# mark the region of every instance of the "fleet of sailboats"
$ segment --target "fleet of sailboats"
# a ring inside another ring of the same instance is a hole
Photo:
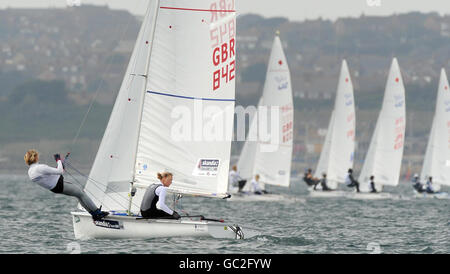
[[[249,133],[237,164],[241,177],[248,180],[243,193],[238,193],[229,187],[228,179],[235,100],[236,58],[236,16],[234,1],[226,1],[226,7],[218,6],[215,0],[156,0],[149,3],[126,73],[88,179],[85,190],[94,201],[110,212],[109,216],[101,220],[92,221],[92,217],[79,206],[79,210],[72,212],[75,238],[146,238],[182,236],[191,237],[243,238],[246,231],[239,226],[199,215],[185,216],[179,220],[169,219],[145,219],[139,216],[139,206],[146,188],[158,182],[156,173],[169,170],[175,177],[169,191],[179,198],[186,195],[220,199],[240,197],[248,201],[281,200],[274,194],[250,195],[251,180],[258,174],[260,178],[260,186],[271,185],[288,188],[291,182],[290,178],[294,131],[294,110],[290,72],[279,34],[275,36],[269,60],[263,92],[258,105],[258,112],[250,122]],[[361,193],[346,192],[350,198],[368,199],[389,198],[389,194],[381,193],[384,186],[398,186],[405,139],[405,90],[398,62],[394,57],[389,73],[382,105],[359,178]],[[343,59],[338,83],[335,101],[322,151],[315,172],[315,177],[321,178],[324,172],[333,191],[310,191],[312,196],[337,196],[339,183],[344,183],[347,170],[353,167],[355,148],[355,106],[353,86],[347,64]],[[444,69],[442,69],[434,117],[421,175],[423,181],[432,175],[435,185],[450,185],[450,94],[448,81]],[[369,178],[374,175],[376,193],[369,193]],[[261,139],[264,130],[277,133]],[[270,126],[261,128],[261,120],[271,121]],[[173,118],[173,110],[177,111],[179,120]],[[208,128],[211,134],[205,137]],[[255,141],[249,136],[258,136]]]

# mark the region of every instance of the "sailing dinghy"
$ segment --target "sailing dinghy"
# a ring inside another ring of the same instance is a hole
[[[244,233],[239,226],[197,216],[184,216],[180,220],[166,219],[144,219],[139,216],[141,201],[147,187],[157,182],[156,173],[166,171],[173,173],[173,183],[168,190],[175,194],[221,198],[227,198],[228,175],[235,97],[235,86],[236,26],[234,0],[217,1],[213,0],[156,0],[150,2],[125,76],[87,182],[85,189],[94,202],[110,212],[109,216],[100,221],[93,221],[88,212],[80,211],[72,212],[75,238],[147,238],[183,236],[194,237],[242,238]],[[226,136],[207,139],[202,134],[207,126],[218,132],[224,132]],[[175,118],[181,117],[180,113],[189,114],[181,118],[193,118],[188,127]]]
[[[394,198],[395,196],[389,193],[382,193],[383,186],[398,186],[404,146],[406,116],[405,115],[405,91],[399,66],[396,58],[394,58],[389,73],[382,106],[363,166],[359,178],[360,187],[361,193],[351,193],[350,198],[361,199],[379,199]],[[378,193],[369,193],[370,176],[374,176],[375,186]]]
[[[270,139],[264,140],[251,140],[247,137],[238,162],[237,167],[241,177],[247,180],[243,193],[237,193],[235,189],[230,201],[236,200],[247,201],[271,201],[290,200],[284,195],[272,194],[256,195],[251,192],[251,181],[258,173],[260,177],[259,185],[265,190],[265,185],[273,185],[287,188],[290,184],[291,163],[293,144],[293,124],[294,112],[290,74],[286,57],[284,53],[281,41],[277,33],[274,39],[268,65],[263,93],[258,105],[258,112],[262,107],[267,109],[268,117],[271,117],[271,112],[273,107],[277,107],[279,116],[277,121],[278,127],[274,131],[276,136],[270,136]],[[255,115],[250,124],[250,128],[249,132],[257,132],[261,138],[262,123],[257,124],[262,115]],[[272,121],[271,118],[267,118],[267,121]]]
[[[319,183],[315,191],[312,187],[308,188],[311,197],[340,197],[347,193],[336,189],[339,183],[344,183],[346,174],[348,169],[353,167],[354,152],[355,144],[355,118],[354,95],[353,87],[346,60],[343,60],[337,89],[334,109],[331,116],[325,141],[319,160],[314,177],[321,178],[323,173],[327,173],[327,186],[334,191],[322,191]]]
[[[421,181],[426,182],[431,175],[433,179],[433,187],[435,191],[439,190],[441,185],[450,186],[450,89],[445,70],[443,68],[441,72],[434,117],[422,168],[421,175]],[[433,194],[423,193],[419,193],[414,189],[415,197],[422,197],[445,198],[450,198],[449,194],[445,192],[438,192]]]

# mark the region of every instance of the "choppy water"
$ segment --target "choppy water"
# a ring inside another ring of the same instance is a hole
[[[74,239],[72,223],[70,212],[76,205],[76,200],[66,196],[54,194],[30,182],[26,177],[8,176],[0,176],[0,203],[0,228],[1,234],[0,253],[69,253],[71,245],[79,247],[82,253],[200,253],[222,254],[227,253],[261,254],[268,253],[286,254],[309,253],[368,253],[379,251],[383,253],[450,253],[450,200],[426,199],[413,199],[409,183],[402,184],[396,188],[390,188],[386,190],[411,197],[410,199],[365,201],[340,198],[309,198],[304,183],[294,183],[290,190],[275,190],[298,198],[298,202],[229,202],[222,200],[198,198],[183,198],[181,205],[183,209],[192,214],[202,214],[212,218],[223,218],[229,222],[260,230],[261,236],[242,240],[222,240],[206,238],[177,238],[142,240],[95,240],[79,241]]]

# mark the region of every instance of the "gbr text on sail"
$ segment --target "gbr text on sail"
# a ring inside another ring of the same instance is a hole
[[[235,0],[219,0],[212,3],[210,8],[211,12],[210,26],[210,37],[212,48],[212,62],[214,68],[212,78],[212,83],[213,91],[217,90],[221,87],[231,82],[235,79],[235,59],[236,53],[235,48],[236,25],[235,12]]]

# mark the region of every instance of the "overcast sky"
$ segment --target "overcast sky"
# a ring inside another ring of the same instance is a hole
[[[395,13],[403,13],[413,11],[429,12],[434,11],[442,15],[446,14],[450,14],[450,0],[236,0],[238,14],[241,14],[250,12],[260,14],[266,17],[281,16],[285,16],[292,20],[296,20],[315,19],[319,17],[334,20],[339,17],[358,17],[363,13],[367,15],[389,15]],[[149,0],[0,0],[0,8],[13,7],[66,7],[68,2],[81,2],[81,4],[97,4],[104,5],[108,4],[111,8],[118,9],[126,9],[136,14],[142,14]]]

